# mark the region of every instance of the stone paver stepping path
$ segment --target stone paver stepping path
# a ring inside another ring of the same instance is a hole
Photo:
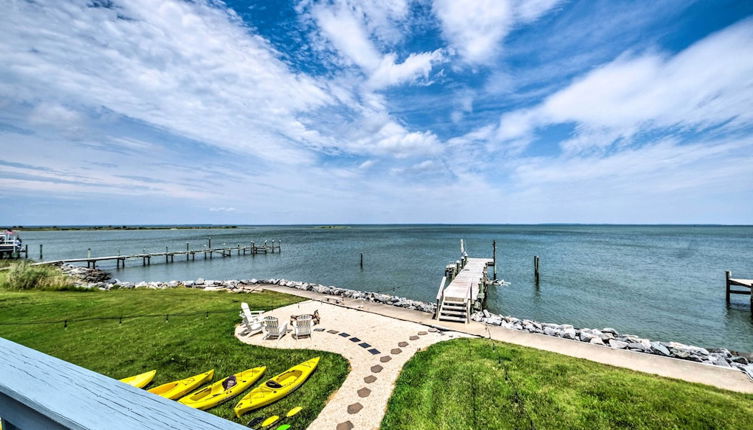
[[[418,335],[423,336],[428,334],[428,332],[424,331],[420,331],[419,330]]]
[[[317,332],[322,332],[326,330],[323,328],[315,328],[314,331]]]
[[[406,347],[410,344],[408,342],[402,341],[398,343],[398,346],[401,347]]]
[[[434,333],[438,333],[439,331],[438,329],[431,327],[433,328],[429,328],[428,331]]]
[[[236,337],[244,343],[275,348],[323,350],[340,354],[350,362],[350,372],[340,387],[331,397],[319,415],[308,428],[312,430],[353,429],[377,429],[383,417],[396,380],[403,366],[417,351],[437,342],[451,338],[456,331],[442,337],[435,333],[411,339],[410,347],[405,349],[395,348],[407,337],[420,331],[428,331],[428,326],[378,314],[311,300],[272,310],[264,313],[285,322],[292,314],[311,313],[318,309],[323,326],[338,327],[338,330],[331,329],[324,332],[314,332],[310,338],[296,340],[290,335],[278,340],[263,340],[261,336],[240,336],[243,329],[239,326],[236,330]],[[390,355],[379,351],[391,351]],[[457,333],[457,337],[466,337]]]
[[[419,336],[417,336],[413,335],[409,337],[409,340],[414,341],[419,339]]]

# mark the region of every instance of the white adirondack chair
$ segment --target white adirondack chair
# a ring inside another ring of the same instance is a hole
[[[275,317],[267,316],[263,318],[264,335],[263,339],[279,339],[286,334],[287,327],[287,323],[279,324],[279,320]]]
[[[263,311],[251,311],[247,303],[243,302],[241,305],[242,310],[240,315],[243,320],[243,324],[245,328],[246,335],[251,336],[262,332],[263,329],[262,318]]]
[[[294,338],[299,339],[303,337],[311,337],[312,331],[313,320],[312,315],[299,315],[293,320]]]

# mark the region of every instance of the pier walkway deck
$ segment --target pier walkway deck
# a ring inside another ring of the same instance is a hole
[[[444,294],[445,299],[460,301],[464,301],[467,296],[472,301],[477,301],[480,289],[479,285],[485,281],[487,267],[495,263],[492,259],[484,258],[472,258],[468,257],[465,265],[445,289]]]
[[[204,258],[213,258],[214,254],[218,254],[222,257],[231,257],[234,251],[239,255],[251,255],[281,252],[281,247],[280,242],[273,241],[269,246],[265,241],[264,245],[258,246],[253,243],[248,246],[241,246],[216,248],[190,249],[186,245],[186,250],[176,251],[171,251],[167,250],[163,252],[142,253],[130,255],[120,255],[96,257],[89,256],[80,258],[63,259],[44,261],[31,264],[34,265],[46,265],[61,264],[80,263],[87,262],[87,267],[96,268],[96,263],[107,261],[115,261],[118,268],[125,268],[125,264],[126,260],[141,258],[143,266],[151,265],[151,261],[152,257],[165,257],[165,263],[174,262],[175,255],[185,255],[187,261],[195,261],[196,254],[203,254]]]

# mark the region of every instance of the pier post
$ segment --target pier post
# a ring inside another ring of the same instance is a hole
[[[256,254],[256,250],[255,243],[253,240],[251,243],[251,250],[252,256]]]
[[[168,246],[166,246],[165,257],[165,261],[166,259],[165,263],[168,263],[169,256],[168,254],[169,250]]]
[[[91,258],[91,248],[88,248],[87,254],[87,258]]]
[[[211,241],[212,243],[212,240],[210,236],[208,239],[208,247],[211,251],[212,246]]]
[[[540,273],[539,269],[540,265],[540,260],[539,256],[534,256],[534,261],[535,281],[535,282],[538,287],[540,280]]]
[[[364,261],[363,253],[360,253],[360,268],[363,269],[363,265]]]
[[[493,280],[497,281],[497,274],[496,255],[496,240],[493,240]]]
[[[189,244],[190,243],[186,242],[186,261],[189,261],[190,256],[189,255]]]
[[[726,286],[726,304],[729,305],[730,303],[730,285],[731,271],[725,271],[725,276],[726,280],[725,284]],[[750,296],[753,298],[753,295]]]
[[[43,244],[40,244],[39,247],[39,258],[41,262],[43,259]]]

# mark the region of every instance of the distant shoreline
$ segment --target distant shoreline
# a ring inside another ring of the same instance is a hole
[[[121,231],[136,230],[195,230],[218,229],[235,229],[239,227],[234,225],[212,226],[127,226],[129,225],[117,226],[110,225],[106,226],[43,226],[35,227],[13,226],[12,229],[22,232],[27,231],[98,231],[117,230]]]

